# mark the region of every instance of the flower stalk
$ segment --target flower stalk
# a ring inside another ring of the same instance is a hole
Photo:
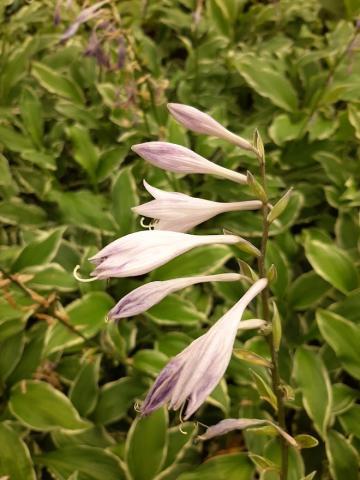
[[[272,332],[267,336],[270,350],[272,364],[271,369],[272,387],[276,398],[277,408],[278,424],[283,431],[286,431],[285,414],[285,408],[283,394],[281,389],[278,358],[278,354],[274,339]],[[261,210],[262,216],[263,229],[260,250],[261,254],[258,258],[258,269],[261,277],[266,277],[267,275],[265,264],[265,260],[269,233],[270,223],[268,219],[269,209],[267,198],[263,201]],[[287,480],[288,464],[288,442],[281,436],[281,457],[280,480]],[[259,161],[260,173],[260,184],[267,197],[266,172],[265,156],[263,148],[257,148],[257,157]],[[267,323],[271,323],[269,301],[270,303],[269,287],[268,285],[261,291],[261,298],[263,319]]]

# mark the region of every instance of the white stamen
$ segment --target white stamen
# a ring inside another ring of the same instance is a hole
[[[97,279],[96,277],[92,278],[83,278],[79,276],[77,272],[79,271],[80,267],[80,265],[78,265],[74,268],[73,273],[73,275],[76,280],[80,282],[85,283],[96,281]]]

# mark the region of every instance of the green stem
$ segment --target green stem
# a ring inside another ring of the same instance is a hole
[[[272,364],[271,370],[272,384],[273,390],[277,400],[277,405],[278,423],[281,428],[286,431],[285,416],[285,408],[280,383],[280,378],[278,360],[278,355],[274,343],[273,335],[271,334],[267,337],[270,349]],[[267,202],[264,202],[262,208],[263,232],[261,244],[261,254],[258,260],[258,266],[260,277],[265,279],[266,275],[265,258],[270,226],[267,218],[269,210]],[[285,439],[281,437],[281,463],[280,480],[287,480],[288,464],[288,445]],[[269,303],[269,289],[268,285],[261,293],[263,319],[268,323],[271,323]],[[267,194],[266,181],[266,169],[264,159],[258,155],[260,166],[260,171],[261,183],[264,190]]]

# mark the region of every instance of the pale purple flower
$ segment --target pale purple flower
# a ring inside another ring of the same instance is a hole
[[[191,106],[177,103],[168,103],[168,108],[173,117],[181,124],[188,129],[198,133],[209,135],[224,139],[246,150],[254,151],[254,149],[250,142],[239,136],[231,132],[214,119],[209,115]]]
[[[85,23],[91,19],[96,18],[101,12],[98,10],[109,1],[108,0],[104,0],[98,2],[91,6],[82,10],[79,14],[74,21],[64,33],[60,39],[61,43],[66,41],[73,36],[74,36],[81,24]]]
[[[132,150],[150,163],[160,168],[174,172],[187,174],[191,173],[210,174],[229,179],[238,183],[247,184],[247,177],[242,174],[220,166],[206,159],[187,148],[183,146],[166,142],[154,141],[132,146]]]
[[[133,233],[120,238],[112,242],[89,260],[97,266],[91,275],[97,279],[104,279],[112,277],[125,277],[141,275],[147,273],[171,260],[179,255],[199,246],[211,244],[230,244],[242,243],[247,244],[247,241],[236,235],[193,235],[182,233],[167,231],[155,231],[147,230]]]
[[[177,410],[187,402],[184,418],[188,419],[200,406],[217,385],[225,373],[231,357],[239,323],[246,308],[252,299],[266,287],[268,280],[264,278],[257,281],[233,307],[221,318],[203,335],[195,340],[186,348],[171,360],[160,373],[141,407],[141,414],[146,415],[167,403],[170,409]]]
[[[199,439],[203,440],[207,440],[217,436],[220,436],[234,430],[241,430],[249,428],[259,427],[265,425],[269,425],[275,429],[288,443],[294,447],[298,447],[298,445],[294,438],[292,437],[275,423],[269,420],[265,419],[249,419],[246,418],[242,419],[226,419],[221,421],[215,425],[211,426],[207,430],[203,435],[199,436]]]
[[[233,273],[218,274],[205,276],[199,276],[178,278],[164,281],[154,281],[141,286],[132,291],[122,298],[113,308],[109,313],[108,318],[112,320],[129,317],[143,313],[162,300],[168,295],[179,290],[198,283],[209,282],[237,281],[241,279],[241,275]]]
[[[221,213],[233,211],[249,210],[253,210],[261,208],[262,202],[257,200],[237,202],[223,203],[193,197],[177,192],[167,192],[157,188],[153,187],[144,180],[144,186],[155,199],[145,204],[131,208],[134,212],[157,220],[154,224],[154,229],[159,230],[167,230],[181,232],[186,232],[196,226]]]

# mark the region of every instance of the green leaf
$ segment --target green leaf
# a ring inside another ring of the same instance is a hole
[[[99,355],[93,358],[85,359],[81,368],[71,387],[69,394],[69,398],[81,416],[88,416],[93,410],[97,402],[100,364],[101,360],[101,356]]]
[[[106,384],[101,387],[99,394],[98,402],[92,417],[97,424],[107,425],[117,421],[124,417],[131,406],[135,404],[137,398],[143,393],[146,388],[138,378],[129,377],[125,377],[118,380]]]
[[[210,396],[205,400],[210,404],[222,410],[225,416],[229,415],[230,403],[230,398],[228,392],[227,384],[225,379],[223,378],[212,392]]]
[[[265,59],[262,59],[252,54],[240,54],[235,60],[235,66],[239,72],[250,86],[260,95],[270,99],[271,102],[287,111],[295,111],[298,103],[297,94],[294,88],[283,72],[275,69],[272,65],[268,64]]]
[[[87,173],[92,181],[95,182],[96,180],[96,171],[98,164],[99,158],[99,154],[92,141],[89,133],[88,129],[80,125],[76,124],[72,126],[67,128],[67,133],[71,140],[74,148],[73,155],[75,160]]]
[[[358,470],[359,466],[357,454],[355,450],[345,438],[339,433],[331,429],[328,433],[326,445],[326,451],[330,466],[331,473],[334,480],[358,480]]]
[[[269,129],[269,133],[271,137],[277,145],[282,145],[287,142],[293,140],[297,139],[300,135],[304,126],[304,118],[294,119],[289,117],[289,115],[283,113],[275,117]]]
[[[24,268],[41,265],[50,262],[56,256],[63,234],[67,227],[60,227],[50,232],[44,233],[40,238],[27,244],[16,259],[12,266],[12,271],[17,272],[23,270]]]
[[[83,92],[77,84],[71,79],[61,75],[55,70],[45,65],[35,61],[32,65],[31,73],[36,78],[43,88],[56,95],[67,99],[77,103],[83,104],[85,100]]]
[[[32,277],[27,284],[28,286],[37,290],[46,290],[44,291],[54,290],[62,292],[67,292],[77,290],[78,284],[71,272],[65,270],[63,267],[56,263],[51,263],[44,266],[37,266],[26,268],[26,273],[32,275]]]
[[[1,446],[0,465],[0,474],[3,479],[7,478],[13,480],[36,480],[36,476],[33,467],[29,451],[26,445],[16,431],[12,430],[8,424],[3,421],[0,425],[0,442]]]
[[[68,316],[68,323],[74,327],[83,334],[86,338],[90,338],[98,333],[100,329],[104,326],[107,313],[113,305],[113,301],[111,297],[105,293],[101,292],[91,292],[76,300],[66,307],[65,312]],[[74,333],[61,323],[53,323],[47,332],[46,341],[46,351],[48,354],[83,343],[84,339]]]
[[[269,384],[263,379],[261,375],[252,370],[250,370],[256,385],[256,389],[258,392],[260,396],[260,398],[268,402],[274,409],[275,410],[277,410],[277,401],[276,397]]]
[[[28,137],[24,136],[21,132],[18,132],[12,128],[0,125],[0,142],[5,145],[5,147],[12,151],[21,153],[25,150],[32,149],[32,144]]]
[[[303,402],[306,412],[313,421],[316,428],[323,437],[325,437],[327,428],[330,422],[332,403],[332,395],[331,386],[328,374],[321,358],[315,351],[300,346],[296,351],[294,362],[294,374],[303,396]]]
[[[42,105],[38,95],[32,90],[28,89],[23,90],[20,104],[20,109],[25,128],[30,135],[34,143],[37,147],[41,147],[43,139],[44,120],[43,118]]]
[[[132,480],[152,480],[161,469],[165,461],[167,453],[168,439],[167,431],[168,417],[166,408],[160,408],[147,417],[142,418],[138,417],[132,424],[127,437],[125,452],[125,458]]]
[[[198,249],[195,249],[178,257],[161,267],[151,274],[151,280],[166,280],[170,278],[182,277],[200,275],[207,275],[216,272],[220,267],[224,265],[231,256],[231,250],[227,246],[221,245],[216,245],[212,246],[205,246]]]
[[[267,217],[267,222],[271,223],[282,214],[285,210],[289,202],[291,194],[293,189],[291,187],[280,199],[274,206],[270,211]]]
[[[168,360],[167,356],[160,352],[156,350],[146,349],[141,349],[143,350],[138,350],[132,358],[133,367],[141,372],[145,373],[152,376],[156,376],[166,364]]]
[[[278,352],[280,347],[282,335],[282,327],[280,315],[277,306],[275,302],[274,301],[272,302],[273,306],[272,327],[272,333],[274,349]]]
[[[352,407],[359,395],[357,391],[342,383],[338,383],[333,385],[333,406],[332,410],[335,415],[339,415],[345,412]]]
[[[160,325],[172,325],[195,326],[206,320],[205,315],[201,312],[198,311],[192,303],[181,297],[173,294],[168,296],[158,304],[154,306],[145,313],[145,316]]]
[[[184,456],[187,450],[192,446],[194,438],[198,430],[197,425],[193,422],[186,422],[181,424],[181,427],[177,425],[174,427],[168,430],[168,442],[167,457],[162,469],[165,469],[176,462],[179,462]]]
[[[0,202],[0,221],[7,224],[15,225],[19,224],[23,226],[34,226],[43,225],[46,221],[47,216],[44,210],[40,207],[36,205],[24,203],[20,198],[13,198],[8,201],[4,201]]]
[[[75,192],[69,191],[67,192],[53,191],[51,193],[53,201],[57,202],[62,215],[63,223],[72,225],[92,231],[98,232],[100,229],[105,233],[113,233],[115,230],[115,225],[107,210],[107,205],[103,196],[94,194],[87,190],[79,190]],[[0,208],[0,218],[1,216],[1,206]]]
[[[49,384],[44,382],[33,380],[21,381],[12,388],[9,404],[9,408],[12,414],[24,425],[34,430],[49,431],[58,428],[63,428],[67,430],[80,430],[88,427],[89,423],[81,419],[78,413],[67,397]]]
[[[136,215],[131,210],[132,207],[138,205],[139,201],[137,193],[137,188],[131,167],[127,167],[121,170],[120,170],[114,182],[112,189],[112,212],[119,228],[119,233],[121,236],[134,232],[136,223]]]
[[[359,285],[358,278],[358,274],[353,261],[346,251],[339,248],[332,244],[309,238],[309,239],[305,241],[305,253],[308,260],[317,274],[327,281],[333,286],[345,294],[358,287]]]
[[[41,465],[45,465],[60,480],[66,480],[76,471],[80,473],[79,479],[94,480],[125,480],[125,475],[118,458],[113,454],[101,448],[92,447],[83,445],[72,445],[54,450],[36,457],[36,461]]]
[[[24,337],[22,333],[19,333],[8,338],[4,341],[0,343],[0,349],[1,353],[0,358],[0,389],[4,385],[6,380],[15,368],[19,361],[23,352],[24,346]]]
[[[273,263],[276,267],[276,277],[270,284],[270,289],[280,298],[286,293],[290,278],[289,277],[289,273],[291,270],[287,259],[281,248],[274,240],[269,240],[268,243],[265,261],[266,268],[269,269]]]
[[[301,449],[308,448],[312,448],[316,447],[319,443],[319,441],[314,437],[310,435],[306,434],[299,434],[294,437],[296,441]]]
[[[250,461],[245,453],[238,452],[234,453],[218,455],[211,458],[198,467],[191,473],[185,473],[180,475],[177,480],[197,480],[201,479],[212,480],[251,480],[253,477],[254,469]]]
[[[303,274],[296,278],[294,282],[291,285],[288,291],[289,301],[290,305],[296,310],[305,310],[317,304],[329,291],[331,287],[328,282],[325,281],[313,271],[311,271]]]
[[[316,316],[317,322],[322,335],[328,344],[332,347],[343,366],[346,371],[356,378],[360,380],[360,352],[359,348],[360,342],[360,326],[354,324],[342,317],[329,311],[323,310],[318,310]]]
[[[339,417],[340,422],[345,432],[349,435],[354,435],[360,439],[360,405],[356,404],[349,409]]]

